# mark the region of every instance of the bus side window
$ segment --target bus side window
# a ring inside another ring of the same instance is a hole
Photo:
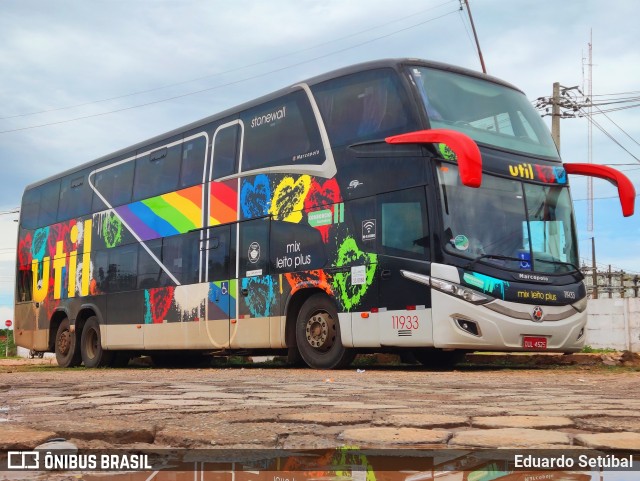
[[[57,214],[60,189],[60,180],[37,187],[40,192],[40,203],[37,223],[38,227],[48,226],[57,222]]]
[[[180,162],[182,154],[182,143],[169,147],[164,147],[147,153],[136,159],[133,195],[133,200],[136,201],[145,199],[178,189],[177,188],[180,171]]]
[[[57,218],[58,222],[86,215],[90,213],[93,192],[88,184],[87,173],[77,173],[67,177],[62,180],[60,195],[60,201]]]
[[[16,298],[17,302],[27,302],[32,300],[32,287],[33,275],[31,266],[20,266],[18,273],[17,286],[17,291]]]
[[[366,140],[379,139],[417,127],[415,120],[410,115],[411,110],[399,86],[395,72],[390,69],[384,69],[363,72],[327,81],[313,87],[313,91],[326,126],[331,144],[336,147]]]
[[[160,266],[156,261],[140,243],[138,253],[137,276],[137,289],[144,289],[153,288],[162,286],[163,272]],[[146,246],[159,260],[161,258],[162,244],[162,239],[156,239],[145,242]]]
[[[235,174],[238,168],[238,146],[241,134],[241,128],[239,123],[219,130],[214,134],[213,149],[213,179],[216,179]]]
[[[124,246],[115,248],[109,251],[109,262],[106,277],[108,288],[108,292],[116,292],[134,290],[137,286],[137,250],[138,246],[134,244]]]
[[[40,201],[40,191],[37,189],[26,190],[23,196],[20,212],[20,226],[26,229],[34,229],[38,227],[38,216]]]
[[[199,136],[188,141],[184,142],[182,149],[182,160],[180,172],[180,180],[179,187],[184,188],[203,183],[206,146],[206,136]]]
[[[228,280],[230,277],[231,257],[230,252],[230,225],[209,229],[208,236],[208,248],[208,281]]]
[[[429,248],[428,225],[424,187],[404,190],[378,195],[378,210],[380,218],[378,241],[380,248],[380,253],[390,255],[421,259],[428,258]]]
[[[197,283],[199,274],[200,244],[200,231],[175,236],[167,237],[162,240],[162,263],[181,284],[190,284]],[[168,278],[163,284],[171,282]],[[165,273],[162,278],[166,277]]]
[[[133,177],[135,164],[133,160],[111,167],[107,166],[95,174],[92,180],[96,191],[113,207],[129,203],[131,200]],[[92,211],[96,212],[104,210],[108,208],[97,194],[94,193]]]

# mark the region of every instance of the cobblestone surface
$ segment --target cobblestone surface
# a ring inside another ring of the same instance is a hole
[[[51,437],[64,437],[82,448],[113,446],[259,448],[325,448],[343,445],[460,448],[472,447],[533,448],[556,446],[640,449],[640,374],[631,369],[576,368],[522,370],[497,368],[436,372],[417,367],[352,369],[334,372],[280,368],[151,369],[139,368],[94,370],[76,369],[62,370],[46,365],[35,371],[23,372],[10,366],[0,366],[0,448],[32,448]]]

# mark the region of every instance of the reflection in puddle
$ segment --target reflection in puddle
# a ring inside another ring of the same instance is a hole
[[[84,481],[321,481],[597,481],[629,481],[640,479],[632,467],[624,467],[634,460],[631,453],[578,450],[513,451],[505,450],[479,451],[444,450],[361,450],[354,448],[306,451],[246,450],[183,450],[127,453],[123,451],[95,452],[78,452],[75,456],[95,457],[96,465],[105,471],[81,472],[54,472],[61,479],[66,475]],[[143,456],[153,468],[130,472],[114,472],[112,468],[121,467],[125,461]],[[556,464],[553,470],[535,469],[518,462],[523,456],[538,460],[538,465]],[[31,471],[23,479],[42,479],[42,472]],[[49,462],[57,455],[47,451]],[[623,468],[615,471],[609,467],[617,464]],[[558,463],[567,469],[558,469]],[[43,452],[40,460],[46,459]]]

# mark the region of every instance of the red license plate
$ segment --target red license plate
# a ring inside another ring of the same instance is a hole
[[[523,345],[524,349],[537,350],[547,350],[547,337],[523,337]]]

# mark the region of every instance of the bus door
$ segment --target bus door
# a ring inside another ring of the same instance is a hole
[[[424,186],[377,195],[377,224],[371,228],[369,234],[376,237],[378,255],[379,321],[380,343],[385,346],[428,346],[433,344],[430,287],[421,281],[428,282],[430,250],[428,224]]]
[[[206,263],[204,267],[205,278],[208,285],[208,291],[206,313],[206,321],[203,326],[205,335],[213,348],[228,348],[230,337],[230,323],[236,320],[237,299],[236,262],[235,248],[236,224],[228,224],[207,229],[205,240],[201,241],[201,252],[205,252]]]
[[[230,119],[215,128],[212,140],[212,153],[205,166],[205,174],[207,189],[203,204],[203,224],[204,228],[201,232],[200,265],[200,282],[208,282],[208,290],[206,320],[204,324],[204,334],[214,348],[228,348],[230,344],[231,323],[237,323],[237,299],[238,295],[236,249],[237,240],[238,198],[239,179],[217,180],[231,176],[237,173],[243,133],[243,123],[236,119]]]
[[[239,237],[237,261],[238,282],[237,307],[237,318],[231,320],[230,329],[230,348],[257,348],[280,347],[280,325],[278,316],[280,297],[280,278],[270,272],[270,235],[271,217],[262,217],[237,223]]]

